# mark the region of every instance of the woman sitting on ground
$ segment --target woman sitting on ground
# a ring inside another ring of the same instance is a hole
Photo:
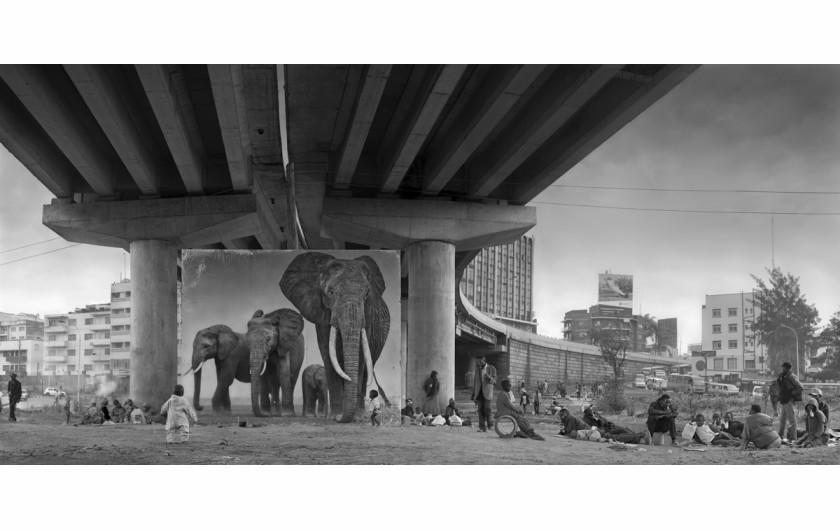
[[[795,440],[794,445],[798,447],[808,448],[825,445],[828,439],[826,432],[826,420],[825,416],[818,408],[818,404],[814,398],[809,398],[805,405],[806,429],[804,435]]]
[[[757,449],[772,449],[781,447],[781,439],[777,432],[773,429],[773,421],[771,417],[765,414],[761,413],[761,406],[754,403],[751,407],[750,413],[745,419],[744,425],[741,438],[742,439],[740,448],[743,450],[747,448],[748,443],[753,443]]]
[[[126,411],[124,407],[120,404],[119,400],[115,399],[113,401],[113,407],[110,412],[112,419],[113,423],[122,423],[126,415]]]

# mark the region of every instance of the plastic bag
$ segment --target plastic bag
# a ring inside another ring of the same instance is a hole
[[[441,415],[438,415],[434,417],[435,418],[431,421],[430,425],[437,426],[445,425],[446,421]]]
[[[594,429],[592,430],[578,430],[576,433],[576,439],[580,440],[597,441],[601,440],[600,432]]]
[[[449,421],[451,426],[462,426],[463,422],[461,418],[458,416],[453,414],[453,415],[449,417]]]

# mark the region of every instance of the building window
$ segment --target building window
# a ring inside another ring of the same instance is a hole
[[[57,335],[53,334],[49,334],[48,336],[48,340],[51,341],[57,341]]]
[[[715,350],[722,350],[721,341],[713,341],[712,345],[712,349]]]
[[[87,333],[85,334],[84,335],[84,340],[92,340],[93,338],[93,334],[91,333]]]
[[[76,355],[76,350],[74,349],[68,349],[67,351],[67,355],[68,357],[72,357]]]
[[[738,341],[736,340],[729,340],[728,343],[728,348],[731,349],[737,349],[738,345]]]
[[[737,308],[728,308],[728,315],[729,317],[733,317],[737,316]]]
[[[713,334],[720,334],[721,332],[721,325],[717,324],[718,325],[713,325],[713,331],[712,329]]]
[[[93,365],[84,364],[84,370],[85,372],[89,372],[93,370]]]
[[[733,357],[729,357],[731,358],[727,358],[727,369],[730,370],[737,370],[737,358]]]
[[[736,324],[729,324],[728,327],[728,331],[731,332],[737,332],[738,330],[738,325]]]
[[[69,319],[68,322],[68,326],[75,326],[76,324],[76,319]]]
[[[713,359],[714,363],[713,364],[714,368],[712,369],[717,370],[723,370],[723,359],[721,358],[717,358]]]
[[[75,341],[76,339],[76,335],[74,334],[69,334],[68,337],[68,341]]]
[[[93,318],[88,318],[90,319],[85,319],[84,323],[86,324],[84,325],[92,325],[93,323]]]
[[[92,349],[84,349],[84,354],[85,356],[89,356],[94,354],[94,350]]]
[[[744,367],[745,370],[755,370],[756,366],[755,365],[755,361],[754,359],[752,360],[745,360]]]
[[[713,309],[712,312],[712,317],[715,318],[720,318],[721,316],[721,310],[719,309]]]

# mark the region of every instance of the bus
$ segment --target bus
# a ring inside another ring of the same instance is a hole
[[[674,365],[670,367],[670,374],[691,374],[691,364],[677,364],[679,365]]]
[[[641,368],[641,374],[648,378],[655,376],[656,372],[665,372],[665,366],[652,366],[650,367],[645,367]]]
[[[668,388],[672,391],[689,393],[702,394],[705,392],[705,383],[703,378],[699,376],[688,374],[671,374],[668,380]]]

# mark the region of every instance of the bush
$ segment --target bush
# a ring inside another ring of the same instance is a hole
[[[624,395],[624,391],[621,379],[608,378],[603,385],[603,391],[595,402],[595,408],[606,412],[619,413],[627,407],[628,402]]]
[[[679,418],[686,421],[700,412],[709,419],[714,412],[722,414],[731,410],[737,417],[743,418],[749,411],[753,403],[763,404],[763,398],[754,398],[750,395],[738,395],[706,394],[702,395],[688,394],[671,394],[671,405],[675,407],[680,414]]]

